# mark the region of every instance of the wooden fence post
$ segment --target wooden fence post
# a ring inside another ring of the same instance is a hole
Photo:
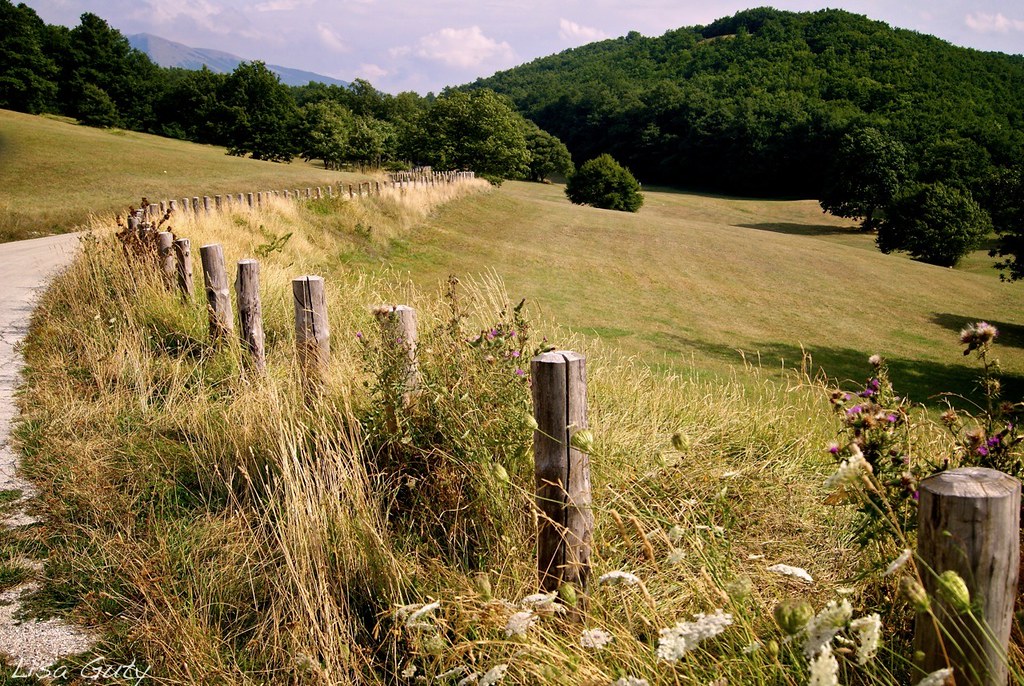
[[[957,686],[1005,686],[1008,676],[1006,652],[1012,623],[1019,564],[1019,537],[1021,485],[1017,479],[992,469],[966,467],[940,473],[920,483],[918,552],[925,589],[931,597],[935,619],[923,612],[917,615],[914,646],[925,655],[923,668],[927,673],[946,666],[946,654],[955,672]],[[947,602],[936,596],[937,576],[948,570],[954,571],[967,583],[972,607],[968,613],[960,613]],[[946,635],[942,637],[936,630],[936,621]]]
[[[587,427],[587,414],[585,357],[571,351],[554,351],[541,354],[531,360],[532,390],[534,413],[538,428],[534,432],[535,481],[537,505],[540,511],[537,538],[539,582],[545,592],[557,591],[562,584],[571,584],[577,591],[585,592],[590,573],[590,560],[594,521],[592,512],[589,455],[573,446],[570,439],[576,432]]]
[[[319,276],[308,275],[292,279],[295,319],[296,341],[299,366],[307,391],[320,386],[326,378],[329,364],[330,346],[330,333],[327,314],[325,286],[323,278]]]
[[[223,208],[223,199],[221,195],[218,194],[214,196],[214,204],[215,208],[219,213]]]
[[[175,199],[171,199],[168,204],[169,206],[168,208],[170,212],[175,213],[177,212],[178,208],[178,204],[176,200]]]
[[[157,244],[158,258],[160,262],[162,275],[166,285],[169,287],[174,283],[176,271],[176,261],[173,247],[174,241],[174,237],[172,233],[167,231],[161,231],[156,234]]]
[[[224,258],[222,247],[218,244],[209,244],[200,247],[202,265],[204,274],[204,282],[208,305],[210,330],[211,338],[215,341],[223,341],[234,330],[232,309]]]
[[[419,384],[419,377],[416,351],[417,343],[417,319],[415,309],[404,305],[391,306],[385,305],[374,308],[374,314],[381,327],[384,345],[390,347],[396,354],[396,364],[403,365],[404,388],[403,401],[408,405]]]
[[[254,193],[250,192],[246,194],[246,199],[248,207],[251,209],[254,207]]]
[[[191,201],[192,205],[193,214],[198,215],[200,210],[200,199],[198,196],[194,196]]]
[[[253,367],[259,374],[263,374],[266,368],[265,347],[265,336],[263,328],[259,287],[259,262],[254,259],[245,259],[238,262],[236,282],[235,286],[239,313],[239,332],[242,344],[251,355]]]
[[[194,295],[193,274],[191,259],[190,240],[186,238],[179,238],[174,243],[176,261],[177,281],[179,290],[182,296],[186,301],[190,301]]]
[[[208,214],[212,211],[211,200],[210,196],[203,196],[203,207],[204,211]]]

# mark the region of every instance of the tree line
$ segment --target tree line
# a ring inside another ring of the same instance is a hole
[[[564,141],[576,160],[611,153],[645,182],[757,196],[821,198],[825,210],[861,220],[866,230],[877,231],[882,250],[905,250],[917,258],[939,264],[953,264],[994,230],[1003,237],[995,251],[1011,279],[1024,275],[1016,256],[1023,232],[1021,166],[1024,155],[1024,57],[959,48],[934,37],[907,31],[840,10],[797,13],[761,8],[738,13],[704,26],[686,27],[648,38],[635,32],[540,59],[468,85],[466,89],[487,88],[510,96],[521,113]]]
[[[328,169],[349,166],[402,169],[414,165],[429,165],[439,171],[470,169],[487,178],[542,178],[572,171],[571,156],[562,142],[516,112],[510,101],[489,91],[468,93],[452,90],[424,97],[410,91],[390,96],[360,78],[347,87],[312,82],[302,87],[288,87],[260,61],[243,62],[230,74],[160,67],[99,16],[86,12],[75,28],[47,24],[28,6],[0,0],[0,107],[28,113],[52,113],[70,116],[87,125],[128,129],[226,147],[229,153],[285,163],[296,156],[321,161]]]

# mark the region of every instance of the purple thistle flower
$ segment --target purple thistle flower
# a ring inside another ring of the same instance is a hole
[[[512,358],[519,358],[521,355],[520,351],[516,350],[513,350],[511,354]]]
[[[515,375],[519,377],[523,377],[525,376],[525,372],[522,368],[517,368],[515,371]]]
[[[917,490],[916,489],[912,495],[913,500],[918,501],[919,499],[919,491]]]
[[[363,333],[361,331],[357,331],[355,335],[358,340],[362,341],[364,336],[363,337]]]
[[[869,388],[877,392],[880,388],[880,382],[877,378],[873,378],[869,381],[868,386]]]
[[[896,423],[898,420],[898,416],[895,414],[889,414],[887,417],[887,421],[890,423]]]
[[[834,443],[829,446],[828,450],[832,455],[836,455],[838,454],[840,449],[838,444]]]
[[[863,408],[859,405],[857,405],[852,407],[847,410],[847,415],[852,416],[861,413]]]
[[[1002,440],[998,437],[993,437],[988,439],[987,444],[989,448],[994,447],[999,445]]]
[[[844,401],[848,401],[851,399],[851,395],[848,393],[844,393],[843,398]]]
[[[874,395],[874,391],[870,389],[866,389],[857,394],[859,395],[857,396],[864,398],[869,398],[873,396]]]
[[[976,451],[978,455],[983,456],[987,456],[989,453],[988,449],[984,446],[979,446]]]

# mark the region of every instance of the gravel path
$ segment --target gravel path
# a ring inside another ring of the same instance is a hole
[[[70,262],[77,249],[79,241],[77,235],[61,235],[0,245],[0,491],[17,490],[22,492],[22,499],[15,504],[14,512],[3,517],[0,526],[12,528],[37,524],[38,520],[25,512],[21,505],[36,492],[31,484],[17,475],[17,454],[9,446],[9,430],[17,415],[14,393],[19,383],[22,360],[17,346],[26,335],[36,299],[52,275]],[[63,657],[88,650],[94,640],[89,634],[58,619],[19,622],[15,620],[21,598],[40,586],[36,579],[0,594],[0,652],[23,672],[48,666]],[[25,563],[38,574],[41,570],[37,564]]]

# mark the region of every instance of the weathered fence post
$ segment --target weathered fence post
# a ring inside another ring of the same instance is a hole
[[[537,427],[534,432],[535,481],[537,505],[540,511],[537,538],[539,582],[545,592],[557,591],[563,584],[570,584],[581,592],[585,591],[590,573],[590,560],[594,521],[592,512],[589,455],[572,445],[572,435],[588,426],[587,413],[585,357],[571,351],[554,351],[541,354],[531,360],[533,406]]]
[[[209,214],[212,209],[211,202],[211,198],[208,196],[203,196],[203,208],[205,213]]]
[[[250,192],[246,194],[246,201],[249,208],[252,209],[254,206],[254,193]]]
[[[307,391],[320,386],[326,378],[328,370],[330,350],[330,333],[327,314],[325,286],[323,277],[308,275],[292,279],[295,319],[296,341],[299,366]]]
[[[403,386],[405,390],[403,394],[403,402],[408,405],[419,384],[419,378],[416,352],[417,342],[417,319],[415,309],[404,305],[391,306],[383,305],[374,308],[373,312],[381,327],[384,344],[396,354],[395,363],[402,365]]]
[[[178,208],[178,204],[176,200],[175,199],[171,199],[168,204],[169,206],[168,208],[170,212],[175,213],[177,212]]]
[[[218,212],[223,210],[223,200],[222,195],[218,194],[214,196],[214,200],[215,208]]]
[[[191,201],[192,205],[193,214],[198,215],[200,210],[200,199],[198,196],[194,196]]]
[[[178,288],[182,296],[186,301],[190,301],[194,295],[193,274],[191,259],[190,240],[186,238],[180,238],[174,242]]]
[[[927,673],[946,666],[946,655],[954,669],[958,686],[1005,686],[1008,676],[1007,651],[1018,579],[1021,484],[1017,479],[992,469],[966,467],[940,473],[920,483],[918,550],[925,589],[932,598],[933,618],[924,612],[917,615],[915,631],[915,650],[925,653],[923,668]],[[966,583],[970,593],[971,609],[963,614],[936,595],[937,576],[949,570],[955,571]]]
[[[229,291],[229,286],[222,247],[218,244],[209,244],[200,247],[202,265],[204,274],[204,282],[209,312],[210,336],[216,341],[224,340],[234,330],[232,309]]]
[[[260,375],[266,370],[265,346],[265,336],[263,328],[259,284],[259,262],[254,259],[245,259],[238,262],[235,288],[239,314],[239,332],[242,345],[251,355],[253,367]]]
[[[160,262],[162,275],[166,285],[170,287],[174,282],[176,271],[176,261],[173,247],[174,241],[174,237],[172,233],[167,231],[161,231],[156,234],[157,243],[158,258]]]

